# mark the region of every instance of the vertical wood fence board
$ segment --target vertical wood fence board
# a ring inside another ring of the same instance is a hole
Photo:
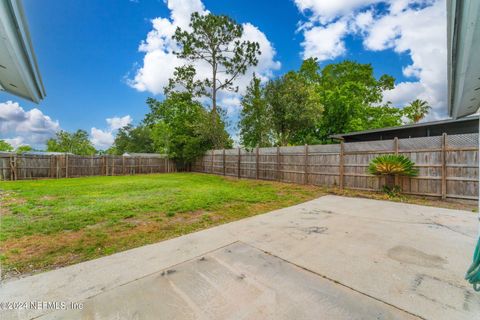
[[[397,182],[406,193],[441,197],[444,191],[444,197],[474,199],[478,196],[478,134],[466,134],[464,135],[449,135],[445,137],[445,146],[442,147],[442,136],[345,143],[342,150],[341,144],[262,148],[240,151],[240,177],[267,180],[275,180],[303,184],[306,180],[310,184],[324,186],[342,186],[349,188],[379,191],[385,182],[383,178],[369,175],[367,171],[369,162],[378,155],[393,154],[404,155],[414,161],[419,171],[418,177],[398,177]],[[238,149],[226,149],[224,159],[216,163],[218,173],[237,178],[239,166]],[[210,152],[195,161],[191,171],[208,172]],[[218,150],[216,154],[223,154],[223,150]],[[305,148],[309,154],[305,158]]]

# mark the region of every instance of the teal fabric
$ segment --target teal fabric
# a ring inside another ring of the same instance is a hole
[[[466,274],[465,279],[471,284],[472,284],[475,291],[480,291],[480,237],[479,237],[474,253],[473,262]]]

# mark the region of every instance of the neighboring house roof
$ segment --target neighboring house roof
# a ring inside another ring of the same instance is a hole
[[[448,0],[447,5],[447,18],[448,30],[447,34],[448,52],[448,108],[449,114],[453,119],[475,113],[480,107],[480,0]]]
[[[34,102],[37,103],[44,98],[46,94],[37,63],[32,44],[28,27],[21,0],[2,0],[0,3],[0,89]]]
[[[344,134],[336,134],[329,137],[335,139],[344,139],[347,141],[362,141],[379,140],[392,139],[396,137],[401,138],[407,138],[431,136],[436,136],[441,135],[444,133],[451,134],[474,133],[478,132],[478,126],[479,116],[477,115],[454,120],[452,119],[412,124],[401,126],[353,132]]]
[[[123,156],[140,157],[165,157],[167,156],[163,154],[153,153],[124,153]]]

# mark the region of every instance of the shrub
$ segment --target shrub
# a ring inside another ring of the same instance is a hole
[[[394,176],[416,176],[418,173],[418,169],[414,168],[415,163],[405,156],[401,155],[383,155],[375,158],[371,161],[368,168],[368,172],[371,174],[381,176],[385,176],[385,185],[382,189],[388,193],[395,189],[398,193],[399,187],[396,188],[394,184]]]

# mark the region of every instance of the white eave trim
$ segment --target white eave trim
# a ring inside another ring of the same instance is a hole
[[[45,98],[46,94],[42,79],[39,70],[37,61],[35,56],[29,31],[21,0],[1,0],[5,2],[1,6],[2,16],[1,27],[3,32],[2,36],[6,37],[6,42],[11,56],[15,61],[16,67],[29,93],[21,96],[32,101],[38,103]]]
[[[448,54],[448,109],[449,115],[453,118],[463,117],[477,112],[480,107],[480,0],[448,0],[447,5],[447,16],[448,28],[447,32]]]

